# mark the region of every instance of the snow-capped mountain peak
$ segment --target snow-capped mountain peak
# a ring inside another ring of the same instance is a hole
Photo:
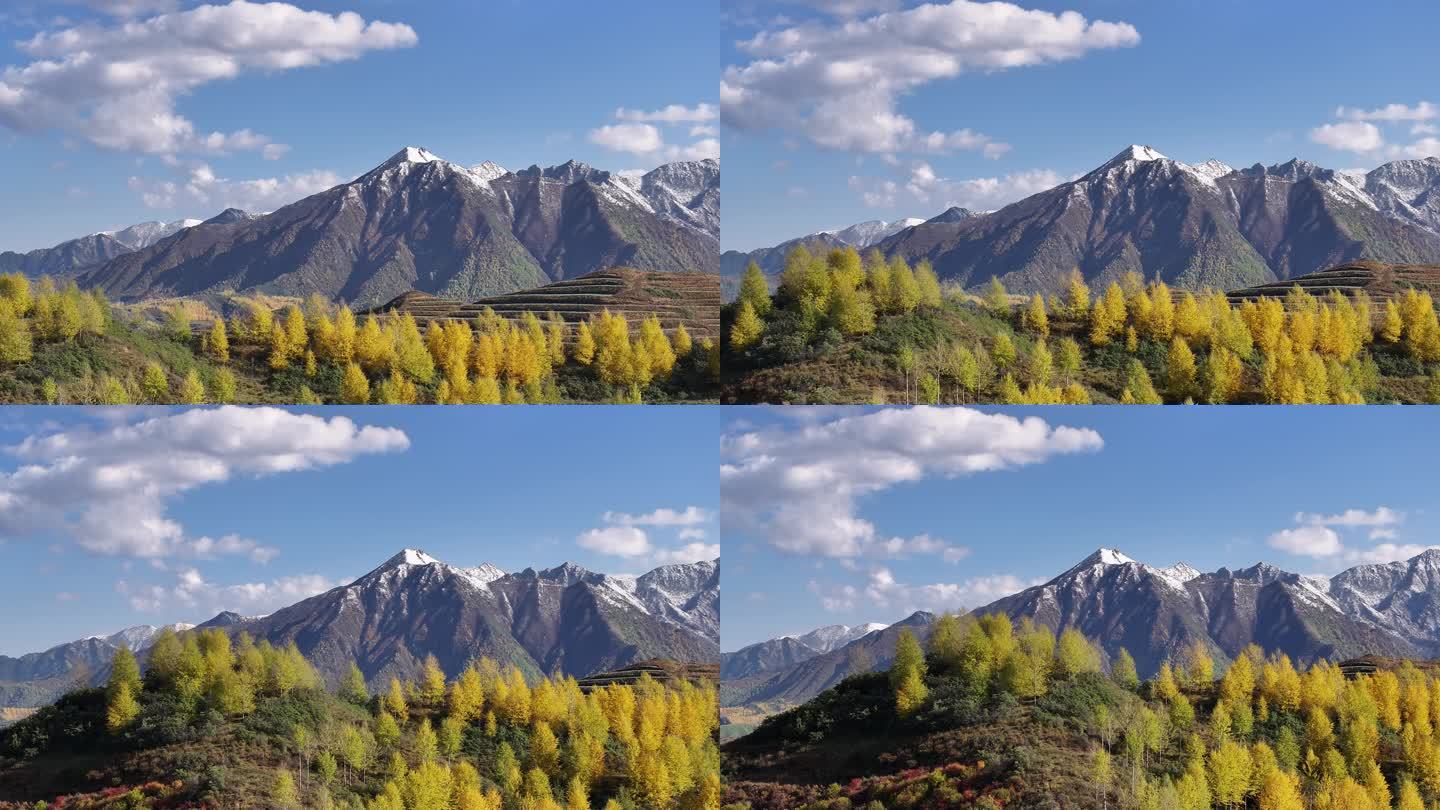
[[[470,174],[474,177],[484,182],[495,179],[509,173],[507,169],[491,161],[488,160],[470,168]]]
[[[407,146],[394,156],[390,162],[398,163],[402,162],[407,163],[429,163],[443,160],[433,153],[421,147]]]
[[[1147,145],[1132,144],[1122,150],[1101,168],[1107,168],[1132,163],[1140,163],[1161,160],[1168,160],[1167,156]]]
[[[1157,569],[1160,574],[1170,577],[1183,583],[1202,575],[1200,571],[1186,563],[1182,562],[1168,567]]]

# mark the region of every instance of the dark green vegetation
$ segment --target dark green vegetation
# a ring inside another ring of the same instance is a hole
[[[734,403],[948,403],[1067,404],[1440,402],[1440,334],[1430,287],[1440,276],[1436,268],[1358,263],[1299,280],[1283,288],[1253,288],[1234,293],[1177,291],[1130,275],[1094,295],[1077,272],[1067,277],[1063,295],[1016,300],[995,280],[980,298],[954,290],[940,294],[933,270],[871,251],[862,260],[853,249],[834,249],[822,257],[794,249],[778,290],[771,296],[757,267],[747,274],[738,300],[723,309],[722,401]]]
[[[1147,682],[1137,677],[1133,660],[1123,650],[1105,665],[1099,649],[1073,628],[1056,637],[1046,628],[992,614],[977,618],[941,617],[923,650],[909,634],[900,637],[890,671],[854,675],[808,703],[767,719],[755,732],[723,746],[724,806],[730,810],[1004,807],[1049,808],[1168,808],[1253,807],[1262,810],[1317,808],[1423,808],[1440,792],[1440,767],[1432,718],[1440,687],[1431,669],[1405,661],[1374,659],[1337,665],[1323,661],[1301,672],[1283,654],[1266,655],[1252,644],[1220,675],[1204,644],[1198,644]]]
[[[372,697],[354,666],[332,693],[293,645],[281,648],[214,630],[184,634],[162,633],[150,651],[144,676],[128,651],[118,653],[106,687],[79,690],[0,732],[0,808],[61,808],[219,807],[236,808],[344,807],[377,810],[478,810],[672,807],[697,810],[718,805],[719,785],[714,686],[677,679],[663,685],[643,674],[633,682],[583,690],[573,678],[526,680],[517,669],[479,658],[449,682],[432,656],[414,681],[391,680],[387,689]]]

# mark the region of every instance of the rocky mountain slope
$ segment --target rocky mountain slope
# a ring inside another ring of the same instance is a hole
[[[456,674],[473,659],[485,655],[534,675],[562,673],[578,677],[655,657],[697,664],[718,661],[719,595],[719,560],[662,566],[638,577],[596,574],[570,562],[550,569],[506,573],[490,565],[468,568],[449,565],[414,549],[406,549],[355,581],[258,618],[224,612],[202,624],[282,645],[292,642],[333,682],[355,661],[372,684],[384,685],[390,677],[414,678],[427,655],[434,654],[448,674]],[[0,700],[0,705],[42,705],[65,687],[102,681],[121,639],[142,652],[159,628],[133,628],[111,637],[86,639],[18,659],[0,658],[0,695],[11,689],[11,698],[30,696],[28,700]]]
[[[22,253],[7,251],[0,254],[0,273],[20,272],[32,277],[47,275],[60,279],[66,279],[85,269],[133,251],[147,247],[184,229],[200,224],[200,220],[187,219],[166,223],[152,221],[136,224],[120,230],[101,232],[66,241],[56,246]]]
[[[214,219],[138,251],[119,256],[80,275],[81,285],[101,288],[118,301],[229,290],[303,296],[312,293],[371,307],[412,289],[460,300],[523,289],[619,265],[645,270],[716,272],[718,249],[719,163],[713,160],[665,165],[639,178],[622,177],[572,161],[560,166],[509,171],[488,162],[469,168],[442,159],[422,148],[408,147],[361,177],[264,215],[221,221]]]
[[[830,651],[814,655],[788,666],[756,672],[745,677],[729,678],[722,675],[721,692],[721,706],[750,706],[771,710],[775,710],[804,702],[850,675],[888,667],[893,658],[895,645],[901,631],[908,628],[923,641],[928,635],[930,626],[936,617],[931,613],[920,611],[895,624],[870,632]]]
[[[1092,172],[991,213],[954,223],[921,226],[898,233],[878,245],[886,254],[931,260],[940,276],[974,288],[996,275],[1015,292],[1054,291],[1067,271],[1077,267],[1093,286],[1103,286],[1131,271],[1181,287],[1229,289],[1298,276],[1358,258],[1401,263],[1440,262],[1440,235],[1434,228],[1434,199],[1439,189],[1434,160],[1390,163],[1362,176],[1326,169],[1304,161],[1237,169],[1213,160],[1195,166],[1170,159],[1149,147],[1131,146]]]
[[[748,645],[734,652],[721,654],[721,675],[727,679],[737,679],[782,668],[837,649],[876,630],[883,630],[887,625],[880,623],[869,623],[852,627],[845,625],[830,625],[799,635],[787,636]]]

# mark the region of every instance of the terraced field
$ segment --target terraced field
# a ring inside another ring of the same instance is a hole
[[[1266,297],[1284,297],[1296,284],[1316,296],[1325,296],[1334,289],[1351,296],[1362,290],[1379,302],[1402,295],[1409,287],[1440,295],[1440,265],[1399,265],[1360,260],[1284,281],[1279,281],[1228,292],[1227,296],[1233,305],[1245,300]]]
[[[533,312],[542,319],[550,312],[556,312],[570,324],[578,323],[607,309],[613,314],[624,314],[635,328],[644,317],[657,314],[665,331],[673,331],[681,322],[694,339],[719,339],[721,298],[719,276],[710,274],[645,272],[624,268],[615,268],[531,289],[461,303],[414,291],[405,293],[372,311],[380,315],[410,314],[423,324],[432,320],[472,320],[488,307],[504,318],[517,320],[526,312]]]
[[[652,679],[662,683],[683,679],[698,682],[706,681],[712,683],[717,683],[719,678],[719,667],[717,663],[688,663],[659,659],[648,659],[618,669],[586,676],[578,681],[579,686],[585,691],[613,684],[632,684],[638,681],[642,675],[649,674]]]

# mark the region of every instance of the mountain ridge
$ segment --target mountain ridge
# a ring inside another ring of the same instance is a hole
[[[470,167],[447,161],[420,147],[407,147],[357,178],[262,215],[220,215],[138,250],[112,257],[77,274],[82,286],[99,288],[118,301],[229,291],[301,296],[313,293],[371,307],[412,289],[456,299],[472,299],[570,278],[621,265],[643,270],[716,271],[718,250],[719,162],[713,159],[667,164],[633,180],[571,160],[560,166],[509,171],[489,162]]]
[[[413,678],[427,655],[435,655],[448,674],[457,674],[471,659],[484,655],[518,666],[529,675],[562,673],[580,676],[654,658],[701,663],[718,660],[719,560],[661,565],[638,577],[607,575],[568,562],[552,568],[507,573],[488,563],[472,567],[452,566],[417,549],[406,548],[354,580],[265,615],[247,617],[226,610],[202,624],[173,626],[183,630],[216,627],[232,635],[244,632],[278,646],[294,642],[330,682],[336,682],[354,660],[371,683],[382,686],[392,677]],[[89,686],[103,681],[121,636],[144,641],[130,646],[142,655],[160,628],[143,626],[65,644],[17,658],[0,657],[0,706],[41,705],[79,680]]]

